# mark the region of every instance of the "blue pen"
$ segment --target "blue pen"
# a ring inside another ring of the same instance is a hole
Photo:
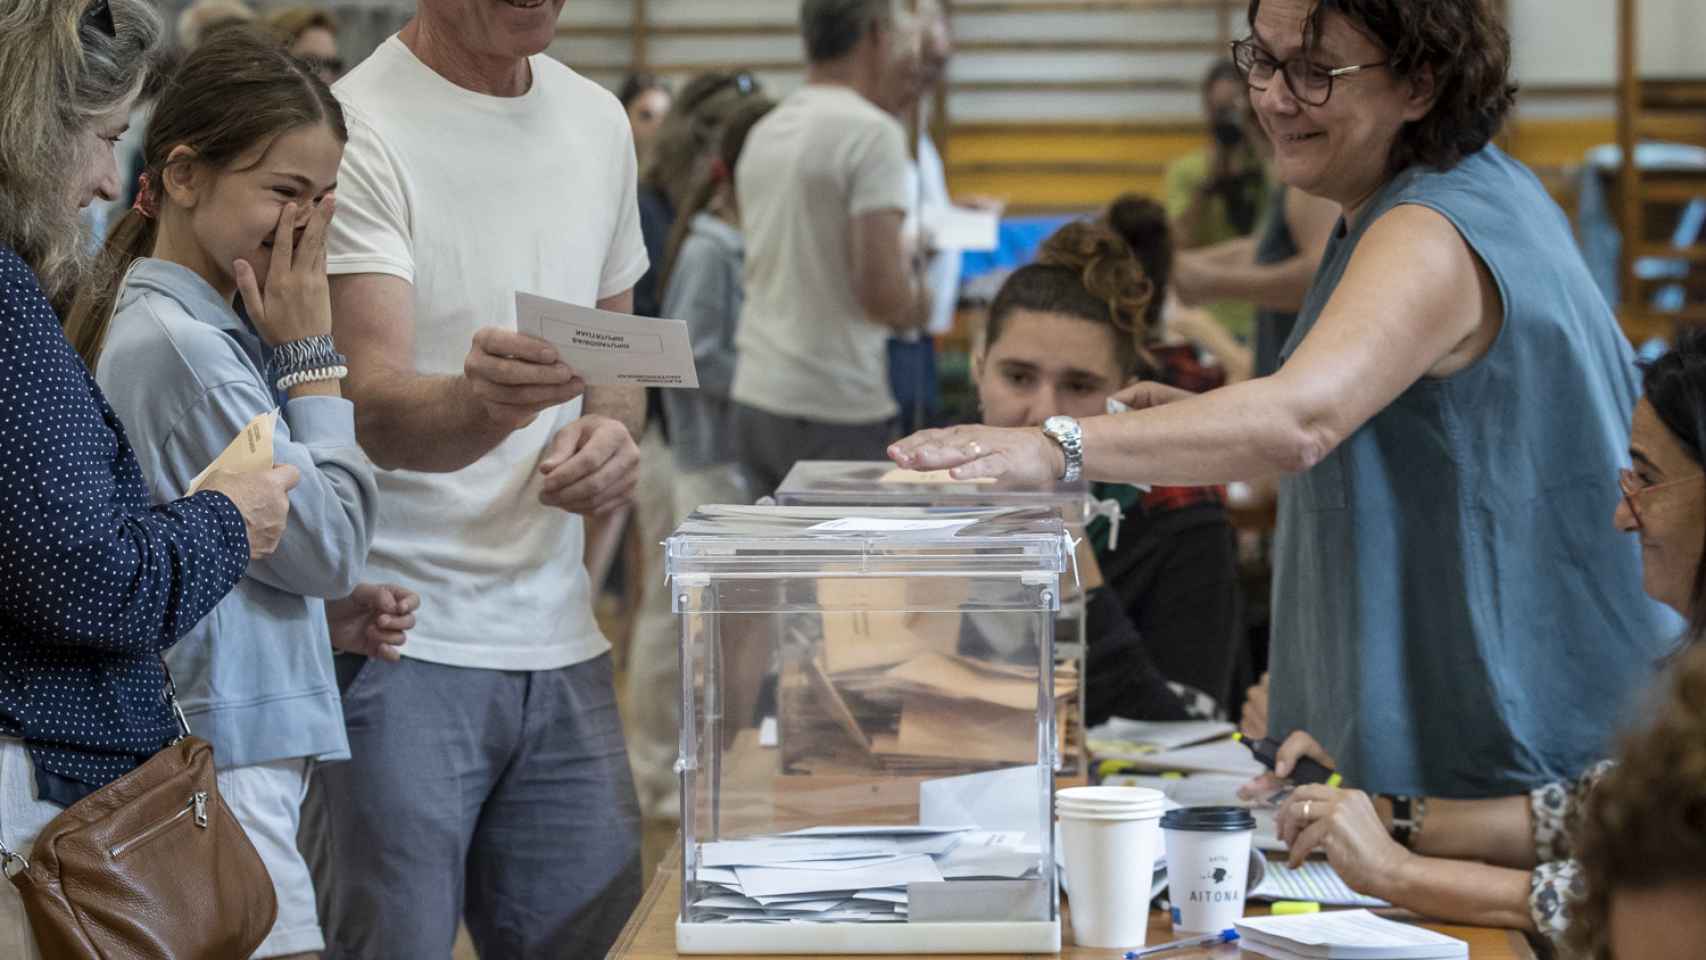
[[[1126,960],[1138,960],[1158,954],[1178,950],[1211,946],[1234,942],[1241,938],[1236,929],[1226,929],[1219,933],[1181,940],[1128,952],[1124,955]]]

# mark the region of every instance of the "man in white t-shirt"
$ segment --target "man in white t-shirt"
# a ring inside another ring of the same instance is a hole
[[[737,338],[738,356],[732,390],[736,408],[737,455],[755,497],[772,493],[795,461],[803,459],[882,459],[896,432],[897,407],[888,383],[886,345],[890,332],[920,327],[929,302],[901,232],[909,202],[907,137],[898,121],[876,105],[884,70],[893,63],[894,0],[802,0],[801,21],[808,61],[806,84],[781,102],[750,134],[736,173],[747,245],[745,267],[746,297]]]
[[[639,898],[639,819],[613,693],[608,645],[593,619],[581,519],[621,507],[635,485],[644,397],[638,389],[587,388],[547,343],[515,333],[516,291],[627,313],[647,261],[638,224],[634,146],[626,117],[616,98],[546,55],[564,0],[524,6],[499,0],[420,0],[417,16],[336,86],[350,129],[328,254],[338,346],[348,354],[360,441],[380,470],[381,507],[368,573],[409,586],[423,601],[402,663],[339,661],[352,761],[319,770],[314,829],[305,842],[316,864],[330,958],[445,958],[464,918],[481,955],[498,959],[601,955]]]

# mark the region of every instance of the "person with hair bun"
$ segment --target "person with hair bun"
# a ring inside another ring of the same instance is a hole
[[[1609,507],[1639,385],[1633,352],[1579,254],[1569,223],[1535,175],[1492,142],[1513,102],[1509,35],[1486,0],[1431,0],[1423,17],[1404,0],[1251,0],[1248,33],[1232,50],[1260,123],[1275,147],[1275,175],[1289,186],[1334,201],[1343,214],[1275,373],[1196,396],[1144,382],[1120,396],[1134,411],[1023,429],[964,426],[918,434],[890,447],[899,466],[1041,484],[1064,476],[1150,484],[1212,484],[1282,477],[1274,562],[1270,719],[1276,735],[1309,729],[1344,763],[1343,773],[1382,792],[1469,798],[1501,796],[1579,774],[1603,754],[1603,736],[1644,680],[1648,664],[1668,645],[1669,617],[1640,591],[1638,552],[1629,540],[1594,519]]]
[[[1098,724],[1113,716],[1145,720],[1181,720],[1217,716],[1232,690],[1239,644],[1238,579],[1233,535],[1217,489],[1157,487],[1146,493],[1125,484],[1096,484],[1092,495],[1122,505],[1118,531],[1104,518],[1092,522],[1079,546],[1078,567],[1086,593],[1089,658],[1086,668],[1088,722]],[[1092,416],[1105,411],[1109,398],[1139,378],[1202,387],[1212,384],[1189,379],[1219,372],[1198,366],[1190,345],[1166,346],[1160,342],[1159,299],[1166,272],[1153,281],[1124,239],[1104,222],[1070,223],[1046,240],[1035,262],[1012,273],[995,298],[972,367],[983,423],[1001,427],[1036,426],[1054,416]],[[1137,217],[1119,216],[1130,227]]]

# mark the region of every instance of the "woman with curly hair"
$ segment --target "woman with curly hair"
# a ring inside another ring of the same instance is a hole
[[[1580,856],[1585,890],[1571,926],[1570,943],[1581,956],[1595,960],[1696,957],[1706,941],[1706,646],[1687,652],[1672,670],[1654,721],[1625,740],[1617,766],[1592,793],[1584,816]]]
[[[1578,774],[1603,753],[1603,739],[1675,632],[1662,611],[1641,593],[1637,547],[1599,519],[1611,506],[1639,380],[1632,352],[1580,257],[1568,222],[1535,175],[1491,143],[1513,101],[1509,36],[1485,0],[1250,0],[1250,34],[1232,48],[1283,183],[1339,204],[1342,215],[1275,374],[1195,395],[1146,383],[1122,394],[1133,413],[1048,421],[1042,429],[969,426],[921,433],[890,448],[900,466],[1040,484],[1063,477],[1162,485],[1209,484],[1282,476],[1274,569],[1270,712],[1273,731],[1312,730],[1344,763],[1343,772],[1382,793],[1497,798]]]
[[[1463,923],[1524,928],[1561,942],[1588,874],[1587,916],[1575,919],[1595,936],[1578,942],[1599,957],[1682,957],[1691,953],[1623,947],[1608,955],[1606,916],[1615,915],[1607,885],[1650,892],[1670,877],[1694,877],[1695,914],[1706,912],[1706,788],[1706,663],[1706,480],[1706,330],[1688,332],[1644,373],[1644,397],[1634,409],[1629,453],[1634,466],[1619,473],[1622,496],[1615,509],[1613,527],[1638,538],[1643,556],[1642,578],[1647,594],[1688,618],[1686,666],[1679,668],[1670,690],[1690,695],[1690,703],[1672,697],[1657,713],[1668,743],[1650,730],[1630,741],[1614,773],[1611,762],[1598,764],[1582,777],[1499,799],[1459,800],[1368,795],[1361,791],[1308,785],[1295,790],[1278,816],[1280,838],[1290,844],[1293,861],[1323,851],[1352,888],[1424,914]],[[1281,748],[1277,772],[1284,775],[1301,755],[1332,765],[1333,758],[1305,733],[1297,733]],[[1269,795],[1277,785],[1270,776],[1246,788],[1249,796]],[[1661,901],[1631,892],[1633,916]],[[1587,809],[1587,839],[1581,840],[1584,804]],[[1638,921],[1621,932],[1634,936]]]

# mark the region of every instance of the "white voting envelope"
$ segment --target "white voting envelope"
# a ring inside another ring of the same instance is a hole
[[[697,388],[699,384],[687,326],[684,321],[634,316],[588,308],[518,291],[516,295],[517,332],[551,342],[558,350],[562,360],[592,386],[631,386],[677,388]]]

